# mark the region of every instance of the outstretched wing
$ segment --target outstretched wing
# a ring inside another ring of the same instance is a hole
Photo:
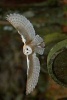
[[[45,44],[42,38],[38,35],[36,35],[32,42],[32,45],[35,45],[35,52],[41,55],[44,53],[44,48],[45,50],[44,46],[45,48]]]
[[[26,92],[26,94],[28,94],[33,91],[33,90],[37,84],[39,76],[40,68],[40,63],[38,57],[37,59],[35,52],[34,54],[29,56],[29,62],[30,60],[29,65],[30,66],[29,69],[27,79]]]
[[[23,16],[19,14],[14,13],[14,14],[7,15],[7,17],[6,17],[9,22],[15,27],[20,35],[21,35],[22,41],[25,41],[23,40],[24,38],[26,42],[28,42],[32,40],[33,38],[34,40],[35,35],[35,31],[33,27],[33,26],[28,19]]]

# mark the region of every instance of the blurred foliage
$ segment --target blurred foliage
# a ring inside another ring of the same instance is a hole
[[[66,55],[67,54],[67,39],[64,40],[56,44],[55,46],[53,46],[48,55],[48,57],[47,57],[47,67],[48,67],[48,71],[50,75],[56,82],[59,83],[60,85],[67,86],[67,67],[66,67],[66,62],[67,62],[67,55]],[[66,56],[65,55],[66,55]],[[59,63],[58,63],[59,62]]]
[[[0,100],[57,100],[61,98],[67,98],[67,89],[53,82],[48,75],[47,64],[47,56],[51,48],[57,43],[63,40],[67,39],[67,5],[65,4],[65,0],[44,0],[46,1],[41,3],[27,4],[21,4],[19,7],[18,4],[14,6],[12,5],[8,6],[8,5],[7,1],[5,5],[3,1],[2,6],[0,3]],[[43,38],[45,42],[45,51],[43,55],[42,56],[38,55],[41,63],[41,71],[38,84],[34,91],[29,95],[27,96],[25,95],[26,81],[26,59],[23,53],[23,44],[19,35],[15,29],[6,21],[6,15],[10,13],[15,13],[13,12],[22,14],[25,16],[32,22],[37,34],[38,34],[43,37]],[[59,67],[59,60],[57,65],[57,63],[56,62],[56,66],[58,65]],[[66,65],[67,67],[67,63],[65,63]],[[55,92],[59,91],[58,92],[58,93]],[[66,56],[65,54],[64,56]],[[63,89],[63,93],[62,91]]]

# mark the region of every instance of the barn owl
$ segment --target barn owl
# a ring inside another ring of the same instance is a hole
[[[23,48],[23,52],[26,56],[27,60],[27,79],[26,90],[26,94],[27,94],[31,93],[37,84],[39,76],[40,70],[40,63],[38,57],[37,58],[36,53],[40,54],[41,56],[44,52],[44,47],[45,45],[43,40],[40,36],[35,34],[35,30],[34,30],[33,26],[27,18],[22,15],[14,13],[15,14],[11,14],[7,15],[7,18],[6,16],[7,21],[9,21],[14,27],[18,32],[20,34],[22,41],[24,44]]]

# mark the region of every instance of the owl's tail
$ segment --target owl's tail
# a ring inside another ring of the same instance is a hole
[[[45,48],[45,44],[42,38],[38,35],[36,35],[33,41],[33,42],[35,45],[35,52],[41,55],[44,53],[44,48],[45,50],[44,46]]]

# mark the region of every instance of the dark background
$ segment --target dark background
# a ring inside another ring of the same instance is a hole
[[[47,67],[47,57],[50,50],[54,45],[63,40],[67,39],[67,0],[1,0],[0,3],[0,100],[67,100],[67,88],[62,86],[60,83],[60,85],[53,80],[49,75]],[[6,15],[10,13],[17,13],[22,14],[28,18],[31,22],[33,25],[35,29],[37,34],[38,34],[44,39],[45,43],[45,51],[43,55],[41,56],[39,56],[39,58],[41,65],[41,71],[38,83],[36,87],[33,92],[29,95],[27,96],[25,95],[26,81],[26,67],[27,69],[26,63],[26,59],[23,53],[23,44],[21,40],[20,36],[17,32],[6,20]],[[67,71],[67,59],[66,53],[64,53],[64,56],[59,57],[57,63],[55,61],[55,66],[59,68],[59,66],[62,67],[60,66],[64,65]],[[63,64],[63,62],[65,61],[65,64]],[[67,74],[67,72],[66,71],[66,76]],[[62,59],[66,59],[64,60]],[[62,61],[62,64],[61,63]],[[67,83],[67,80],[66,81]]]

